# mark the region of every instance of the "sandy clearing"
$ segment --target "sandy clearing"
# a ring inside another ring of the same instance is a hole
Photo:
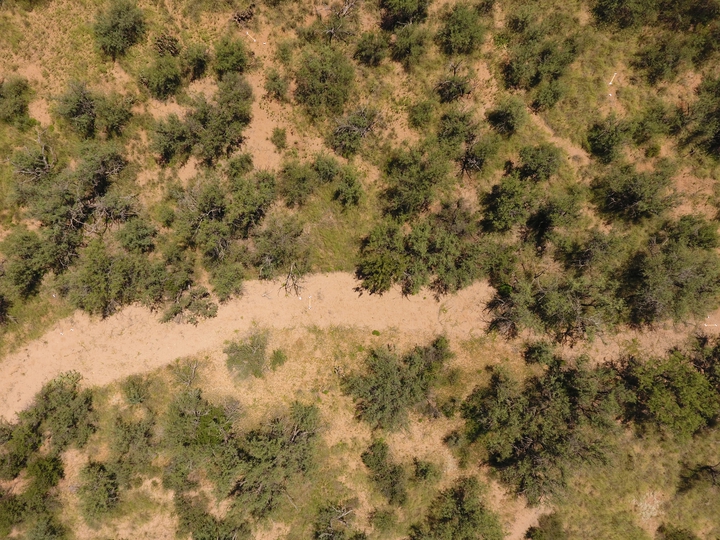
[[[216,318],[200,322],[197,326],[160,322],[157,314],[139,306],[131,306],[104,320],[89,317],[81,312],[61,321],[43,336],[7,357],[2,363],[3,378],[0,382],[0,415],[9,419],[29,404],[44,383],[64,371],[77,370],[84,376],[86,385],[103,385],[137,372],[146,372],[167,364],[178,358],[220,348],[225,341],[246,332],[255,324],[271,328],[351,326],[373,330],[399,328],[427,339],[444,332],[450,339],[468,339],[482,335],[486,326],[482,310],[492,294],[487,283],[478,283],[456,294],[437,301],[429,294],[405,298],[396,289],[381,296],[355,293],[357,282],[351,274],[334,273],[311,276],[306,282],[301,297],[287,296],[278,283],[254,281],[246,283],[244,296],[221,306]]]

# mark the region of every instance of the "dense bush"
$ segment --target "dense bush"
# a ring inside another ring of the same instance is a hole
[[[472,81],[470,75],[460,75],[453,73],[448,76],[443,78],[435,87],[437,93],[442,103],[449,103],[457,100],[470,94],[472,90]]]
[[[500,368],[494,368],[489,386],[475,389],[463,404],[463,416],[467,421],[467,435],[471,441],[479,440],[488,452],[491,464],[498,467],[502,479],[533,502],[537,502],[545,495],[562,487],[566,481],[568,470],[573,464],[585,461],[594,461],[603,457],[603,433],[611,429],[621,412],[622,394],[615,391],[615,372],[606,368],[591,369],[581,363],[571,368],[556,360],[543,375],[529,378],[522,385]]]
[[[421,148],[414,148],[409,150],[398,150],[392,153],[386,163],[384,171],[388,179],[389,187],[383,195],[387,202],[387,211],[394,216],[412,216],[428,207],[434,194],[434,187],[443,181],[448,171],[447,162],[436,152],[431,152]]]
[[[241,39],[234,39],[224,36],[215,45],[215,70],[218,77],[221,78],[227,73],[242,73],[248,68],[250,61],[250,57],[245,45]]]
[[[310,52],[305,52],[295,73],[296,88],[295,97],[306,109],[310,116],[316,118],[321,116],[341,114],[352,90],[354,79],[354,69],[343,54],[329,47],[322,47]]]
[[[119,486],[115,474],[108,470],[104,464],[96,462],[91,462],[81,470],[81,477],[82,483],[79,491],[81,511],[85,519],[90,522],[94,522],[115,507],[119,500]]]
[[[429,0],[383,0],[379,3],[382,10],[382,23],[385,28],[390,29],[410,23],[416,23],[424,21],[428,13]]]
[[[565,530],[562,522],[557,513],[540,515],[537,526],[533,526],[529,528],[525,535],[528,540],[569,540],[569,535]]]
[[[436,37],[438,44],[445,54],[451,55],[458,54],[469,54],[473,52],[481,45],[483,38],[483,29],[480,23],[479,12],[469,5],[460,3],[455,5],[444,17],[443,24]]]
[[[491,192],[485,196],[483,201],[485,206],[484,221],[487,228],[494,231],[504,232],[519,224],[524,222],[529,218],[537,203],[537,188],[523,181],[515,173],[503,178],[500,183],[493,186]]]
[[[113,58],[124,55],[127,50],[143,38],[145,34],[146,25],[142,11],[130,0],[112,0],[107,10],[99,12],[95,21],[94,30],[97,43],[102,51]]]
[[[561,164],[561,151],[552,144],[545,143],[535,146],[526,146],[520,149],[519,155],[521,163],[519,169],[520,173],[523,178],[529,178],[538,181],[543,181],[547,180],[558,172]]]
[[[376,485],[383,496],[386,497],[391,505],[403,505],[407,499],[407,476],[402,466],[391,461],[389,453],[389,447],[385,441],[379,439],[374,441],[366,451],[362,453],[361,458],[364,463],[371,473],[371,478]]]
[[[691,109],[691,120],[689,141],[696,143],[709,154],[720,159],[720,78],[715,79],[707,77],[698,88],[698,99]]]
[[[380,118],[379,112],[375,109],[368,107],[361,107],[348,115],[337,120],[334,128],[330,136],[329,144],[336,152],[344,157],[350,157],[358,152],[363,141],[376,127]]]
[[[588,131],[587,138],[588,150],[603,163],[609,163],[616,159],[620,154],[620,150],[625,138],[625,126],[612,115],[603,120],[593,124]]]
[[[383,34],[376,32],[364,32],[359,39],[354,54],[354,58],[363,64],[374,67],[377,66],[387,57],[389,46],[387,39]]]
[[[499,134],[506,136],[512,135],[518,130],[524,126],[528,119],[528,115],[523,102],[517,98],[508,98],[499,102],[496,107],[485,114],[488,121]]]
[[[256,251],[254,255],[254,261],[259,270],[261,279],[272,279],[282,274],[293,272],[297,275],[303,275],[307,270],[307,260],[308,256],[307,249],[302,239],[303,231],[303,225],[298,219],[291,217],[284,219],[276,219],[267,224],[265,228],[257,232],[255,236],[255,243]]]
[[[416,406],[426,399],[443,365],[451,356],[446,338],[438,338],[431,345],[424,347],[417,347],[401,358],[385,349],[376,349],[365,359],[367,374],[349,376],[344,382],[346,391],[352,395],[356,402],[356,410],[359,418],[369,423],[373,428],[388,429],[396,429],[406,423],[408,410]]]
[[[25,298],[37,293],[44,276],[49,269],[50,265],[41,237],[37,233],[21,228],[12,231],[0,244],[0,249],[7,258],[3,266],[4,276],[12,291],[20,297]]]
[[[164,119],[158,120],[154,127],[153,139],[151,147],[154,152],[159,155],[159,161],[164,164],[169,164],[175,157],[182,163],[189,157],[194,143],[194,137],[188,125],[184,122],[175,114],[170,114]]]
[[[674,205],[675,198],[670,191],[672,181],[667,172],[661,170],[653,173],[642,173],[635,171],[632,166],[627,165],[614,168],[612,172],[593,181],[592,187],[598,206],[605,212],[630,221],[636,221],[641,219],[660,215]]]
[[[81,136],[85,138],[93,137],[95,133],[95,125],[97,113],[96,108],[96,98],[90,91],[85,83],[74,81],[68,85],[68,90],[58,98],[57,107],[57,113],[68,122],[75,131]]]
[[[160,100],[164,100],[177,93],[182,83],[180,67],[178,61],[171,56],[158,56],[153,63],[142,71],[140,78],[141,82],[146,86],[152,97]]]
[[[7,123],[13,123],[21,127],[25,126],[29,121],[28,110],[28,106],[30,99],[30,87],[27,79],[19,77],[11,77],[0,81],[0,121]]]
[[[435,104],[431,101],[426,100],[417,103],[411,106],[408,111],[408,120],[411,127],[418,129],[425,127],[432,123],[435,109]]]
[[[430,37],[427,29],[416,24],[407,24],[398,29],[396,34],[396,38],[392,46],[391,53],[392,59],[401,63],[406,70],[410,70],[418,65],[420,61],[426,52],[426,48]]]
[[[476,478],[472,477],[465,477],[458,480],[450,487],[442,491],[436,499],[432,502],[422,523],[412,526],[410,532],[410,540],[476,539],[481,540],[501,540],[504,536],[500,521],[497,515],[487,508],[481,499],[482,489]]]
[[[199,79],[204,75],[210,62],[210,56],[206,47],[201,44],[189,44],[179,56],[180,66],[183,76],[192,81]]]
[[[275,69],[271,69],[267,74],[264,88],[268,96],[278,101],[282,102],[286,100],[289,87],[289,80],[283,76]]]
[[[232,342],[225,347],[224,352],[227,356],[226,362],[229,370],[235,373],[243,379],[251,375],[257,378],[262,377],[267,366],[267,349],[269,334],[267,330],[263,331],[259,330],[253,332],[247,337],[241,341]]]
[[[703,374],[697,371],[691,361],[679,352],[675,352],[662,359],[643,361],[633,358],[629,359],[623,369],[623,378],[636,397],[630,407],[632,416],[641,422],[651,422],[684,442],[689,440],[691,436],[704,427],[720,413],[720,395]]]

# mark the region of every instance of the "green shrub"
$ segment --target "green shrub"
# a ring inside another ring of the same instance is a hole
[[[686,46],[681,36],[664,36],[659,39],[652,41],[641,49],[634,63],[635,67],[644,70],[649,83],[655,86],[658,82],[665,81],[671,81],[677,76],[681,63],[688,60],[692,53]]]
[[[418,129],[426,128],[433,120],[435,109],[435,105],[432,101],[426,100],[412,105],[408,110],[408,120],[411,127]]]
[[[391,461],[389,454],[389,446],[383,440],[379,439],[374,441],[366,451],[362,453],[361,458],[363,462],[371,472],[371,477],[373,481],[377,486],[382,495],[386,497],[391,505],[403,505],[407,499],[406,474],[402,466]]]
[[[537,146],[526,146],[521,148],[519,153],[521,162],[519,169],[520,173],[523,178],[529,178],[538,181],[545,181],[557,173],[562,162],[562,155],[560,149],[549,143],[543,143]]]
[[[399,26],[403,26],[413,22],[418,23],[424,21],[427,17],[430,0],[381,0],[380,5],[382,12],[382,25],[389,30]]]
[[[57,107],[57,113],[70,124],[73,129],[82,137],[86,138],[90,138],[94,136],[96,127],[97,107],[96,98],[83,82],[71,81],[68,86],[68,90],[58,98]]]
[[[437,498],[432,502],[422,523],[411,527],[409,540],[434,540],[474,538],[485,540],[501,540],[504,535],[498,516],[486,507],[481,499],[482,491],[480,484],[475,477],[466,477],[458,480],[449,488],[441,492]]]
[[[0,81],[0,121],[10,124],[13,123],[20,127],[24,126],[29,122],[28,109],[31,91],[27,79],[20,77],[11,77]]]
[[[141,82],[146,86],[152,97],[161,100],[165,100],[177,93],[182,83],[181,73],[178,60],[170,56],[160,56],[155,59],[153,63],[142,71],[140,78]]]
[[[362,142],[376,127],[380,119],[379,111],[373,108],[367,107],[362,107],[342,118],[338,119],[329,139],[329,145],[339,154],[347,158],[357,153],[360,149]]]
[[[5,279],[14,293],[22,298],[26,298],[37,293],[44,276],[50,268],[50,261],[45,251],[41,237],[37,233],[23,229],[14,229],[0,244],[0,248],[7,258],[3,266]]]
[[[373,67],[377,66],[387,57],[389,46],[387,39],[384,35],[378,32],[364,32],[359,39],[354,54],[354,58],[358,60],[362,64]]]
[[[281,182],[281,190],[286,200],[287,205],[291,207],[304,205],[317,187],[319,183],[319,176],[310,163],[301,163],[295,159],[284,164],[280,174]]]
[[[589,151],[603,163],[609,163],[616,159],[620,154],[620,150],[625,138],[625,126],[612,115],[607,118],[592,125],[588,131],[587,137],[588,147]]]
[[[355,174],[347,171],[345,171],[341,176],[341,178],[336,187],[333,197],[345,208],[352,206],[358,206],[363,196],[364,191],[362,185]]]
[[[375,350],[365,359],[366,374],[347,377],[344,382],[345,391],[352,395],[356,403],[356,411],[359,418],[369,423],[373,428],[388,429],[397,429],[407,421],[407,414],[409,409],[418,405],[426,398],[432,386],[436,383],[438,374],[445,361],[452,357],[447,340],[441,337],[436,339],[430,346],[416,348],[401,358],[383,348]]]
[[[603,435],[612,429],[621,412],[622,394],[615,391],[615,373],[608,368],[600,367],[590,370],[585,364],[569,367],[558,361],[552,363],[543,375],[527,379],[522,385],[501,368],[494,368],[489,386],[475,389],[464,403],[462,413],[467,422],[467,435],[470,441],[480,441],[489,455],[490,464],[497,468],[501,478],[532,503],[564,486],[573,464],[600,459],[605,455],[601,443]]]
[[[440,117],[438,128],[438,139],[441,144],[453,153],[457,153],[463,143],[474,141],[477,126],[474,121],[472,113],[453,108],[449,110]]]
[[[422,148],[415,148],[408,150],[402,150],[394,151],[387,160],[384,171],[388,179],[389,186],[383,195],[387,202],[387,212],[397,217],[411,216],[428,208],[434,194],[434,187],[445,179],[448,171],[448,164],[438,152],[429,152]]]
[[[205,287],[199,286],[195,286],[187,289],[184,293],[177,295],[175,302],[168,307],[163,314],[161,321],[166,322],[173,320],[180,322],[187,322],[196,326],[201,319],[214,318],[217,314],[218,306],[211,298],[209,293]]]
[[[602,211],[629,221],[635,221],[661,215],[675,204],[675,198],[670,191],[672,182],[670,175],[663,171],[639,173],[631,165],[625,165],[614,169],[610,173],[594,180],[591,186],[597,203]]]
[[[289,88],[289,80],[283,76],[275,69],[271,69],[266,76],[265,89],[267,96],[280,102],[286,101]]]
[[[62,540],[67,538],[67,532],[65,528],[54,516],[47,514],[41,514],[28,529],[26,535],[26,540]]]
[[[180,68],[183,76],[192,81],[202,78],[205,73],[210,62],[210,56],[206,47],[202,44],[191,44],[180,54]]]
[[[121,385],[121,389],[125,399],[129,404],[134,405],[143,403],[150,397],[148,381],[139,375],[133,375],[124,380]]]
[[[457,100],[470,94],[472,90],[472,81],[469,75],[464,76],[453,73],[453,74],[445,78],[438,83],[435,88],[442,103],[449,103]]]
[[[525,362],[529,364],[534,364],[549,365],[555,361],[554,348],[551,344],[546,341],[536,341],[528,344],[525,348],[523,355]]]
[[[140,41],[144,37],[146,25],[142,11],[130,0],[112,0],[107,10],[99,12],[96,18],[94,27],[95,37],[98,45],[103,52],[113,58],[124,55],[129,48]]]
[[[467,144],[464,152],[460,159],[461,173],[470,175],[474,173],[482,171],[486,166],[488,161],[494,157],[498,151],[499,143],[497,135],[486,135],[479,139]]]
[[[249,67],[250,61],[250,57],[244,42],[240,39],[232,39],[227,36],[223,36],[215,45],[215,70],[218,78],[222,78],[226,73],[242,73]]]
[[[655,536],[656,540],[700,540],[700,537],[696,535],[690,530],[671,526],[663,523],[658,529]]]
[[[271,143],[275,146],[278,151],[281,151],[287,148],[287,138],[286,129],[277,127],[274,128],[270,139]]]
[[[181,120],[176,114],[172,113],[164,119],[158,120],[155,124],[151,148],[159,157],[159,161],[163,164],[169,164],[176,156],[181,163],[187,160],[191,152],[194,142],[194,137],[188,125]]]
[[[532,106],[536,112],[549,110],[557,104],[567,92],[567,85],[560,79],[555,79],[542,82],[535,88]]]
[[[407,265],[404,252],[404,237],[396,221],[383,221],[374,227],[369,234],[363,241],[361,248],[361,255],[356,272],[356,277],[361,280],[362,287],[372,294],[386,292],[395,283],[400,280],[404,273]]]
[[[485,196],[483,201],[485,206],[484,221],[486,227],[493,231],[504,232],[509,230],[514,226],[525,222],[530,216],[537,202],[536,189],[521,180],[515,174],[503,178],[499,184],[494,185],[490,193]]]
[[[629,389],[636,395],[636,401],[632,404],[631,416],[639,422],[651,422],[673,435],[680,441],[689,441],[693,434],[706,426],[720,411],[720,395],[703,374],[697,371],[691,362],[679,352],[674,352],[663,359],[644,362],[632,357],[623,369],[623,376]]]
[[[413,478],[417,481],[426,481],[431,482],[439,480],[442,474],[440,468],[435,464],[429,461],[420,460],[415,457],[413,461],[414,471]]]
[[[245,378],[251,375],[257,378],[262,377],[266,368],[267,358],[267,348],[269,337],[269,332],[266,330],[262,331],[255,331],[241,341],[237,342],[232,342],[223,350],[227,357],[226,363],[229,370],[235,373],[241,378]]]
[[[213,288],[213,292],[221,303],[225,302],[232,298],[241,296],[243,292],[243,282],[245,275],[245,265],[241,262],[233,260],[233,257],[229,257],[220,264],[213,268],[210,278],[210,282]]]
[[[79,490],[80,504],[81,511],[87,522],[95,522],[114,508],[119,501],[119,486],[115,474],[109,470],[104,464],[92,461],[83,468],[80,475],[82,483]]]
[[[318,181],[322,184],[326,184],[332,182],[344,174],[348,173],[352,170],[348,167],[343,168],[336,158],[330,154],[320,153],[316,155],[316,156],[312,165],[313,170],[317,173]]]
[[[111,95],[96,100],[96,126],[109,137],[120,136],[124,128],[132,117],[131,107],[132,103],[132,98],[124,98],[119,95]]]
[[[406,70],[410,70],[417,66],[424,55],[426,51],[426,47],[429,40],[429,33],[426,28],[420,27],[416,24],[408,24],[402,27],[397,31],[395,41],[392,45],[391,53],[392,59],[401,63]]]
[[[437,34],[436,41],[445,54],[449,55],[462,54],[469,54],[475,51],[481,45],[484,35],[483,29],[480,24],[479,15],[476,9],[466,4],[456,4],[443,18],[443,25]]]
[[[486,113],[487,120],[499,134],[506,136],[512,135],[527,123],[528,115],[524,104],[519,98],[507,98],[499,102],[496,107]]]
[[[328,47],[322,47],[310,52],[305,52],[295,73],[296,86],[295,97],[306,109],[309,115],[315,118],[326,115],[337,115],[341,114],[353,88],[354,78],[354,69],[342,53]]]
[[[272,220],[264,229],[257,232],[254,237],[256,251],[254,255],[254,262],[258,268],[261,279],[271,279],[281,274],[294,273],[297,277],[307,272],[307,262],[308,254],[302,238],[303,232],[303,224],[295,217]]]
[[[269,364],[271,369],[274,370],[284,365],[287,360],[287,354],[281,349],[275,349],[271,354],[270,358],[270,362]]]
[[[616,25],[622,28],[635,27],[650,21],[655,14],[656,3],[643,0],[595,0],[593,8],[593,14],[599,22],[609,25]]]
[[[715,79],[706,77],[699,86],[697,92],[698,98],[690,111],[690,121],[688,142],[696,143],[706,152],[716,158],[720,158],[720,77]]]
[[[570,537],[564,528],[561,520],[557,513],[546,514],[541,515],[537,526],[530,527],[525,534],[525,538],[531,540],[569,540]]]

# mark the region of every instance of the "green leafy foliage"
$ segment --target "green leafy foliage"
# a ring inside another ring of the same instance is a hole
[[[450,488],[443,490],[432,503],[423,522],[412,527],[410,533],[410,540],[479,539],[477,540],[499,540],[505,537],[498,516],[487,508],[481,498],[483,489],[475,477],[465,477],[458,480]]]
[[[413,22],[420,22],[424,21],[428,13],[429,0],[382,0],[379,5],[383,11],[382,16],[382,25],[386,28],[391,29],[400,26],[406,25]]]
[[[141,82],[146,86],[152,97],[161,100],[165,100],[177,93],[182,83],[181,72],[179,62],[171,56],[158,56],[153,63],[143,70],[140,77]]]
[[[267,330],[261,331],[259,330],[252,333],[246,338],[241,341],[236,342],[232,342],[223,350],[227,356],[227,365],[229,370],[241,377],[245,378],[251,375],[258,378],[262,377],[267,366],[267,350],[269,335]]]
[[[662,359],[641,362],[633,358],[629,359],[623,370],[623,376],[628,386],[636,395],[636,400],[631,406],[631,415],[642,422],[652,422],[681,440],[687,440],[695,433],[706,426],[720,411],[720,395],[703,374],[697,371],[691,362],[680,353],[673,353]]]
[[[531,540],[569,540],[569,535],[565,530],[562,522],[557,513],[540,515],[537,526],[530,527],[524,537]]]
[[[406,474],[402,466],[391,461],[389,447],[385,441],[379,439],[374,441],[366,451],[362,453],[361,458],[363,462],[370,471],[372,480],[377,486],[382,495],[386,497],[391,505],[403,505],[407,499]]]
[[[208,50],[204,45],[194,43],[187,46],[182,52],[179,57],[181,71],[184,77],[191,81],[199,79],[204,75],[210,62],[210,56]]]
[[[569,469],[578,462],[602,460],[604,455],[603,434],[611,430],[621,411],[622,392],[616,391],[615,372],[603,367],[592,369],[581,363],[576,366],[567,366],[556,360],[542,376],[531,377],[522,385],[501,368],[493,368],[490,386],[475,389],[463,404],[463,416],[467,421],[467,435],[471,441],[480,441],[489,455],[490,463],[499,468],[501,478],[534,503],[544,496],[564,486]]]
[[[460,3],[455,5],[444,17],[443,25],[437,34],[436,41],[445,54],[451,55],[460,54],[469,54],[475,51],[482,43],[484,33],[480,21],[479,13],[474,8],[469,5]]]
[[[359,418],[369,423],[373,428],[388,429],[397,429],[407,421],[408,411],[426,399],[445,361],[451,357],[447,340],[443,338],[438,338],[427,347],[417,347],[401,358],[386,349],[376,349],[365,360],[367,373],[349,376],[344,382],[346,392],[353,396],[356,403],[356,411]]]
[[[434,187],[443,181],[448,171],[447,162],[437,153],[418,147],[407,150],[397,150],[392,153],[386,162],[384,171],[388,179],[389,187],[384,194],[387,204],[387,212],[397,217],[411,216],[428,208],[434,193]]]
[[[535,146],[526,146],[521,148],[519,153],[521,163],[519,168],[522,178],[529,178],[538,181],[543,181],[547,180],[558,172],[562,163],[561,152],[558,148],[551,144],[545,143]]]
[[[344,157],[350,157],[358,152],[364,139],[370,135],[376,127],[380,119],[379,111],[375,109],[366,107],[362,107],[354,111],[345,117],[338,119],[329,139],[330,146],[339,154]]]
[[[119,486],[115,474],[108,470],[104,464],[96,462],[91,462],[81,470],[81,477],[82,483],[79,491],[81,511],[85,519],[90,522],[94,522],[105,514],[112,510],[117,504],[119,500]]]
[[[508,98],[499,102],[496,107],[486,113],[487,120],[498,133],[505,136],[510,136],[524,126],[528,119],[528,115],[524,103],[516,98]]]
[[[279,128],[274,128],[270,139],[272,143],[279,152],[287,148],[287,134],[285,128]]]
[[[19,77],[11,77],[0,81],[0,121],[10,124],[14,124],[21,128],[29,124],[28,107],[30,100],[31,90],[27,79]]]
[[[637,221],[641,219],[661,215],[674,205],[675,199],[669,191],[672,182],[669,174],[662,170],[652,173],[642,173],[635,171],[632,166],[625,165],[620,167],[615,167],[609,174],[593,180],[592,187],[597,203],[604,212],[631,221]]]
[[[354,81],[354,69],[345,56],[338,51],[329,47],[322,47],[304,53],[299,67],[295,73],[295,80],[296,84],[295,97],[306,109],[309,115],[314,118],[324,116],[341,114],[350,95]]]
[[[354,54],[354,58],[364,65],[375,67],[379,65],[388,55],[389,45],[387,39],[383,34],[376,32],[364,32],[359,39]]]
[[[242,73],[249,67],[250,61],[250,57],[245,45],[241,39],[232,39],[227,36],[223,36],[215,45],[215,70],[218,78],[222,78],[226,73]]]
[[[391,56],[393,60],[401,63],[406,70],[411,70],[417,66],[425,54],[428,43],[430,39],[430,35],[427,29],[417,24],[410,23],[399,28],[396,33],[396,37],[391,49]]]
[[[619,157],[621,147],[625,139],[625,126],[612,115],[607,118],[592,125],[588,131],[587,138],[588,150],[602,163],[610,163]]]
[[[282,75],[275,69],[271,69],[267,74],[264,89],[269,97],[280,102],[286,101],[290,83],[288,79]]]
[[[112,0],[107,9],[99,12],[95,20],[94,31],[97,44],[103,52],[114,59],[125,54],[129,48],[139,42],[145,35],[146,25],[143,13],[132,0]]]
[[[698,89],[698,99],[691,110],[691,128],[690,141],[696,143],[709,154],[715,157],[720,157],[720,79],[705,78]]]

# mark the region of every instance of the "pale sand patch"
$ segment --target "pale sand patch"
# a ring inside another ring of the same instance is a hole
[[[220,306],[217,317],[200,322],[197,326],[160,322],[157,314],[139,306],[131,306],[104,320],[89,317],[79,312],[55,325],[46,335],[7,357],[2,364],[4,376],[0,384],[0,414],[8,419],[28,405],[44,383],[65,371],[76,370],[83,374],[87,385],[102,385],[138,372],[146,372],[167,364],[178,358],[220,348],[226,340],[249,331],[253,323],[270,328],[351,326],[376,330],[399,328],[428,340],[443,332],[451,339],[466,340],[483,334],[486,325],[483,321],[483,309],[493,290],[485,283],[478,283],[438,302],[429,294],[405,298],[396,288],[381,296],[356,293],[357,282],[352,275],[341,273],[310,276],[300,297],[286,295],[276,282],[251,281],[245,284],[245,296]]]

